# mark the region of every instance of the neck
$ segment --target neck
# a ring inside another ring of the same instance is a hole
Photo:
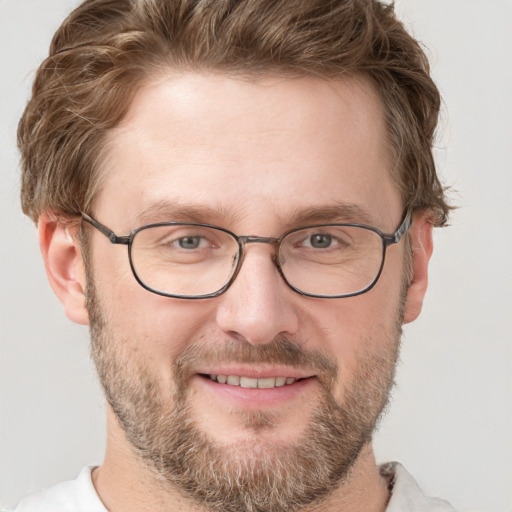
[[[318,504],[313,505],[304,512],[346,512],[385,512],[390,496],[387,482],[380,474],[371,445],[367,445],[361,452],[353,467],[349,476],[343,484]]]

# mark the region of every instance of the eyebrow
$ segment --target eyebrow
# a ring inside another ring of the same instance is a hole
[[[376,221],[368,209],[364,206],[353,203],[338,202],[331,205],[322,205],[304,209],[302,210],[296,209],[289,218],[289,224],[300,225],[305,225],[319,223],[326,223],[347,222],[354,223],[371,224]]]
[[[165,199],[151,204],[136,214],[134,218],[137,226],[159,222],[176,221],[197,223],[220,224],[227,226],[232,225],[240,216],[238,209],[229,209],[224,207],[212,208],[204,205],[190,204],[179,202],[170,202]],[[372,225],[376,220],[366,207],[353,203],[338,202],[333,204],[304,207],[298,207],[287,216],[282,224],[285,229],[322,223],[359,223]]]
[[[231,212],[227,209],[222,207],[219,209],[213,208],[203,205],[191,204],[187,204],[180,202],[170,202],[166,200],[161,200],[151,204],[135,215],[135,221],[141,225],[158,222],[177,221],[197,223],[209,223],[213,221],[218,221],[221,219],[229,221],[234,220],[235,213]]]

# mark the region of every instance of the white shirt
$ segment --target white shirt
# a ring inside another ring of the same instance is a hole
[[[455,510],[447,501],[437,498],[427,497],[414,479],[400,463],[392,462],[380,466],[380,472],[388,481],[391,491],[391,495],[386,512],[455,512]]]
[[[85,466],[75,480],[70,481],[59,484],[47,490],[36,491],[28,495],[19,503],[13,512],[108,512],[102,503],[93,485],[91,474],[93,468]],[[412,477],[400,463],[389,463],[380,467],[381,474],[387,479],[392,493],[386,512],[456,512],[446,501],[436,498],[431,498],[426,496]]]

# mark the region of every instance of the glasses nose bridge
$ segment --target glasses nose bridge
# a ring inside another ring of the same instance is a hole
[[[264,237],[248,235],[246,236],[242,236],[238,237],[239,242],[244,246],[247,244],[252,243],[270,244],[277,248],[279,244],[280,239],[272,237]]]
[[[246,252],[246,246],[249,244],[268,244],[273,246],[273,253],[271,257],[271,260],[276,267],[279,273],[287,284],[287,281],[283,274],[278,255],[280,244],[283,238],[266,237],[247,235],[236,237],[239,247],[239,257],[234,274],[233,274],[228,287],[235,281],[239,274],[245,260]]]
[[[245,249],[248,244],[268,244],[274,247],[274,251],[272,260],[277,267],[281,271],[277,256],[278,254],[281,241],[281,238],[269,237],[265,237],[249,235],[239,236],[237,239],[239,244],[241,257],[239,264],[239,271],[245,256]]]

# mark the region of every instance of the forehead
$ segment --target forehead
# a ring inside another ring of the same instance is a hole
[[[136,95],[125,119],[110,135],[107,154],[102,171],[104,175],[103,185],[97,200],[98,215],[116,221],[121,229],[136,227],[137,223],[163,220],[160,215],[170,216],[175,211],[195,210],[202,221],[223,224],[253,219],[257,225],[270,221],[293,222],[293,216],[304,216],[304,209],[326,210],[339,204],[357,207],[353,211],[367,211],[369,219],[397,218],[394,212],[400,210],[398,194],[391,178],[391,159],[387,143],[383,109],[377,94],[369,82],[360,78],[331,81],[315,78],[245,80],[218,74],[189,73],[180,75],[168,75],[142,88]]]

